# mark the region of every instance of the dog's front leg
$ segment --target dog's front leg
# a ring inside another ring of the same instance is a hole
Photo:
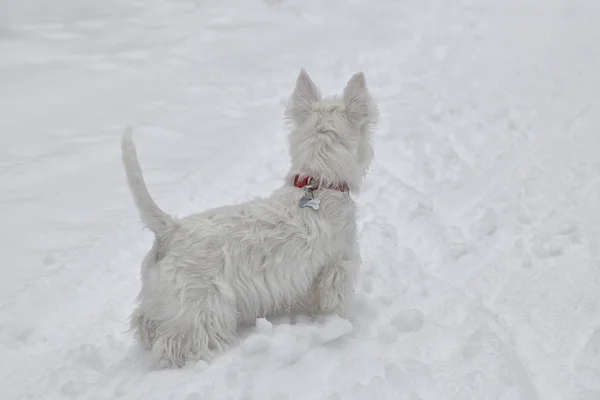
[[[333,312],[344,318],[348,317],[348,304],[354,291],[354,275],[356,267],[356,262],[349,260],[341,260],[338,262],[324,267],[314,281],[313,290],[314,312],[324,314]]]

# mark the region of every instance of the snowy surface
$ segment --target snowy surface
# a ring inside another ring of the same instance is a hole
[[[0,238],[3,258],[0,283],[0,399],[343,400],[415,399],[600,400],[600,11],[597,0],[406,0],[402,1],[318,0],[114,0],[92,1],[0,0]],[[317,320],[259,320],[253,331],[241,332],[241,342],[212,364],[201,363],[183,370],[149,371],[125,324],[139,287],[139,264],[153,237],[141,227],[121,169],[119,142],[123,127],[131,122],[150,190],[164,210],[179,215],[266,195],[280,185],[288,166],[282,106],[303,66],[327,93],[340,92],[352,73],[363,69],[383,115],[375,143],[377,157],[359,200],[363,264],[350,321],[328,316]]]

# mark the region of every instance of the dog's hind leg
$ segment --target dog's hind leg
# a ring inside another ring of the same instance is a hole
[[[188,362],[196,362],[200,360],[208,361],[228,347],[235,339],[237,324],[237,316],[234,297],[228,294],[215,284],[213,289],[203,295],[201,299],[186,300],[184,305],[178,305],[182,311],[172,316],[169,320],[161,323],[157,332],[157,336],[151,348],[159,367],[182,367]]]
[[[236,298],[232,288],[222,280],[218,279],[213,282],[213,288],[205,300],[201,310],[200,318],[202,323],[203,331],[207,338],[208,342],[208,347],[211,352],[221,352],[227,349],[231,343],[235,340],[238,323],[238,314],[236,304]]]

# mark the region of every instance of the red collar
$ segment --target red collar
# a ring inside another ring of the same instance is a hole
[[[317,190],[319,187],[318,180],[312,177],[308,176],[301,178],[300,179],[300,175],[296,175],[293,182],[294,186],[299,188],[303,188],[309,184],[309,181],[313,186],[310,190]],[[335,185],[331,185],[327,186],[327,189],[336,190],[343,192],[349,192],[349,186],[345,183],[343,184]]]

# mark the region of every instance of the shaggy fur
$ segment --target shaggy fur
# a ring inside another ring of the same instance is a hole
[[[282,187],[274,191],[270,197],[237,205],[225,206],[182,218],[175,218],[161,210],[148,193],[129,129],[122,137],[122,155],[129,186],[143,222],[155,235],[155,242],[143,261],[141,268],[142,287],[138,297],[139,305],[131,315],[131,328],[140,342],[151,351],[159,367],[179,367],[189,361],[208,360],[228,347],[235,339],[237,326],[298,307],[311,313],[335,313],[345,317],[349,298],[353,292],[354,275],[360,263],[354,202],[347,192],[331,189],[330,185],[346,184],[351,192],[357,192],[372,159],[371,126],[376,120],[377,113],[362,72],[356,73],[349,81],[342,96],[323,99],[318,89],[306,72],[302,69],[285,114],[292,126],[290,137],[291,168]],[[313,195],[320,200],[320,209],[300,208],[298,203],[304,192],[292,183],[296,175],[314,177],[320,185]]]

